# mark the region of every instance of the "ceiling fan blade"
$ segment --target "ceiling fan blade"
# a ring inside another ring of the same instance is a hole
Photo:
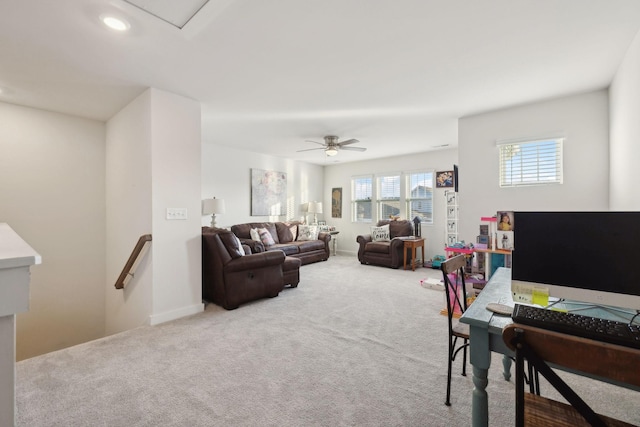
[[[343,146],[360,142],[359,140],[355,139],[350,139],[338,143],[339,146]]]
[[[366,151],[366,148],[360,147],[340,147],[341,150],[345,150],[356,151],[362,152]]]
[[[315,141],[309,140],[305,140],[305,142],[309,142],[317,144],[324,146],[326,145],[326,144]]]
[[[324,150],[326,148],[322,147],[318,147],[320,148],[315,148],[299,150],[295,151],[297,152],[302,152],[316,150],[322,150],[320,149]]]

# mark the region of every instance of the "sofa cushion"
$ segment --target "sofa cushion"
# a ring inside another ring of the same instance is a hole
[[[389,241],[390,239],[390,233],[389,226],[388,224],[383,226],[377,227],[371,227],[371,232],[372,240],[376,242],[381,241]]]
[[[293,255],[297,255],[300,251],[300,246],[299,244],[291,243],[279,243],[281,244],[276,244],[270,247],[269,246],[269,250],[280,250],[284,252],[287,256]]]
[[[316,240],[318,237],[318,230],[317,226],[299,225],[298,228],[298,236],[297,241],[305,241]]]
[[[234,259],[239,258],[245,254],[244,249],[239,239],[232,233],[228,231],[219,231],[218,234],[221,240],[228,252],[230,256]]]
[[[366,243],[365,250],[367,252],[380,253],[385,254],[389,254],[390,252],[390,246],[391,248],[390,242],[386,241],[388,242],[372,242]]]

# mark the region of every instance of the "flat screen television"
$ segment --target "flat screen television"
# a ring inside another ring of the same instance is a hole
[[[548,288],[550,296],[591,303],[640,310],[640,212],[514,212],[514,250],[512,254],[512,285],[541,286]]]

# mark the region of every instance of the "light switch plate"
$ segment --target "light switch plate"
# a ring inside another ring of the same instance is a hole
[[[186,220],[187,218],[187,208],[167,208],[166,211],[166,219],[169,220]]]

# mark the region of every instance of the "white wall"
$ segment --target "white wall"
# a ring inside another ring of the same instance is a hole
[[[610,88],[610,206],[612,210],[640,210],[640,198],[638,191],[640,187],[640,168],[638,168],[638,159],[640,159],[640,106],[640,32],[635,38],[618,70]]]
[[[142,260],[133,278],[123,290],[115,290],[114,285],[140,235],[152,233],[151,132],[151,91],[146,91],[114,116],[107,124],[106,145],[106,203],[107,207],[106,272],[106,282],[104,290],[106,297],[106,333],[111,334],[138,326],[148,324],[151,311],[153,278],[151,261],[154,248],[153,241],[150,250]]]
[[[251,152],[236,149],[205,142],[202,146],[202,199],[214,197],[225,200],[226,214],[216,215],[217,227],[224,227],[247,222],[280,221],[291,219],[299,219],[303,214],[300,210],[300,204],[310,201],[322,201],[324,170],[322,166]],[[251,168],[287,172],[288,214],[280,217],[256,216],[251,216]],[[325,219],[330,216],[329,205],[325,204],[324,213],[317,216],[319,220]],[[210,225],[211,215],[201,216],[201,225],[206,226]]]
[[[199,102],[155,89],[151,89],[152,169],[153,267],[153,287],[151,325],[156,324],[199,312],[203,310],[201,283],[201,141],[201,112]],[[185,220],[166,220],[166,208],[186,208],[189,217]]]
[[[324,217],[329,225],[335,225],[340,232],[338,236],[338,254],[357,256],[358,246],[356,239],[358,235],[369,234],[371,224],[355,223],[351,222],[351,178],[358,175],[371,174],[378,174],[388,172],[404,172],[420,170],[431,170],[435,171],[452,170],[458,159],[458,151],[454,149],[447,149],[410,155],[393,157],[382,159],[331,165],[325,167],[323,203],[327,208]],[[425,239],[425,258],[430,259],[436,254],[444,255],[446,219],[444,189],[434,189],[434,225],[422,225],[422,234]],[[341,187],[343,191],[342,207],[342,218],[332,218],[330,209],[332,188]]]
[[[609,210],[609,157],[608,94],[606,90],[549,100],[463,118],[459,122],[459,171],[460,235],[463,240],[474,242],[479,232],[480,217],[495,215],[498,210],[532,210],[536,211],[553,210]],[[499,178],[497,141],[546,137],[565,135],[563,160],[564,180],[563,185],[535,186],[524,188],[499,188]]]
[[[17,316],[17,359],[19,360],[91,340],[103,336],[105,304],[103,290],[105,267],[105,168],[104,123],[0,102],[0,222],[6,222],[42,255],[43,263],[32,268],[30,310]]]
[[[133,101],[107,123],[107,230],[106,333],[111,334],[146,324],[155,324],[198,312],[203,309],[201,297],[200,186],[200,105],[195,101],[154,89],[149,89]],[[150,233],[153,237],[151,248],[139,266],[134,277],[124,290],[116,290],[113,285],[139,237]],[[166,220],[166,208],[187,208],[188,220]]]

